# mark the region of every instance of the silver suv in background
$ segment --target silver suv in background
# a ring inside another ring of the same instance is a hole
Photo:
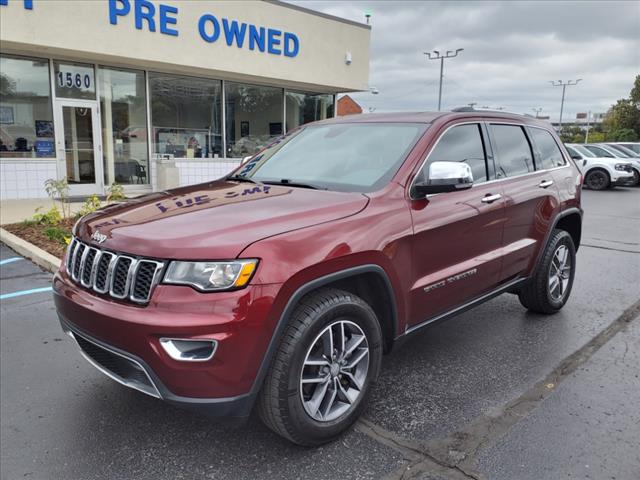
[[[575,161],[584,176],[583,186],[595,190],[602,190],[616,186],[628,186],[633,184],[634,180],[634,176],[632,166],[630,162],[610,156],[597,156],[587,145],[575,144],[564,144],[570,155]]]

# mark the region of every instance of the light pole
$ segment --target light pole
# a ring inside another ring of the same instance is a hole
[[[532,108],[532,112],[533,110],[536,114],[536,118],[540,118],[539,117],[540,112],[544,109],[541,107],[537,107],[539,108]]]
[[[575,80],[569,80],[565,82],[563,80],[553,81],[549,82],[554,86],[562,86],[562,93],[561,106],[559,122],[559,131],[563,130],[562,129],[563,105],[564,105],[566,86],[572,86],[577,85],[583,79],[579,79]]]
[[[465,49],[460,48],[455,50],[455,52],[451,51],[447,51],[445,55],[441,55],[439,51],[435,50],[432,52],[423,52],[427,56],[429,60],[440,60],[440,77],[439,86],[438,107],[438,111],[442,110],[441,109],[442,87],[443,77],[443,73],[444,59],[452,58],[456,57],[459,53]]]

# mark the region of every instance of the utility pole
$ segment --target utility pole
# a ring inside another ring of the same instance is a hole
[[[549,82],[554,86],[562,86],[562,93],[561,106],[559,122],[559,131],[563,130],[562,129],[562,125],[563,109],[564,104],[566,87],[571,86],[577,85],[583,79],[579,79],[575,80],[569,80],[565,82],[563,80],[553,81]]]
[[[535,118],[539,118],[539,116],[540,112],[544,109],[541,107],[537,107],[539,108],[532,108],[532,112],[533,110],[536,114]]]
[[[588,143],[589,131],[590,127],[590,123],[591,111],[588,111],[587,117],[587,121],[585,138],[584,144]]]
[[[453,51],[447,51],[445,55],[441,55],[439,51],[435,50],[432,52],[423,52],[429,60],[440,60],[440,77],[439,86],[438,107],[438,111],[442,110],[441,109],[442,89],[443,77],[444,59],[452,58],[456,57],[459,53],[465,49],[460,48]]]

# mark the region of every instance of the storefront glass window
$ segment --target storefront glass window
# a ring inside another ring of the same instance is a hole
[[[146,108],[146,90],[144,72],[128,70],[100,67],[98,72],[101,110],[105,181],[108,186],[113,183],[126,184],[149,184],[147,121]]]
[[[56,97],[64,98],[96,100],[94,68],[93,65],[80,63],[55,61],[54,64]]]
[[[154,154],[162,156],[169,155],[180,158],[210,158],[222,155],[221,112],[221,81],[156,73],[149,73],[149,82],[151,94],[152,140]]]
[[[49,66],[48,60],[0,55],[0,157],[21,158],[55,158],[54,126],[50,91]]]
[[[283,134],[283,90],[280,88],[257,86],[227,82],[225,86],[226,90],[226,139],[227,157],[237,158],[252,155],[270,143],[273,138]]]
[[[322,94],[302,93],[286,91],[286,130],[289,131],[301,125],[311,122],[333,117],[334,101],[334,96],[330,94]]]

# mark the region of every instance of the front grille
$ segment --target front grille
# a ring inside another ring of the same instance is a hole
[[[155,397],[160,396],[155,386],[147,373],[139,363],[120,354],[118,354],[95,343],[74,332],[73,337],[84,354],[100,369],[116,380],[125,385],[136,389]]]
[[[154,287],[159,280],[164,264],[163,262],[142,258],[136,258],[104,250],[90,246],[74,238],[70,245],[67,260],[67,269],[73,281],[86,288],[91,289],[98,293],[107,294],[114,298],[143,304],[148,302]]]

